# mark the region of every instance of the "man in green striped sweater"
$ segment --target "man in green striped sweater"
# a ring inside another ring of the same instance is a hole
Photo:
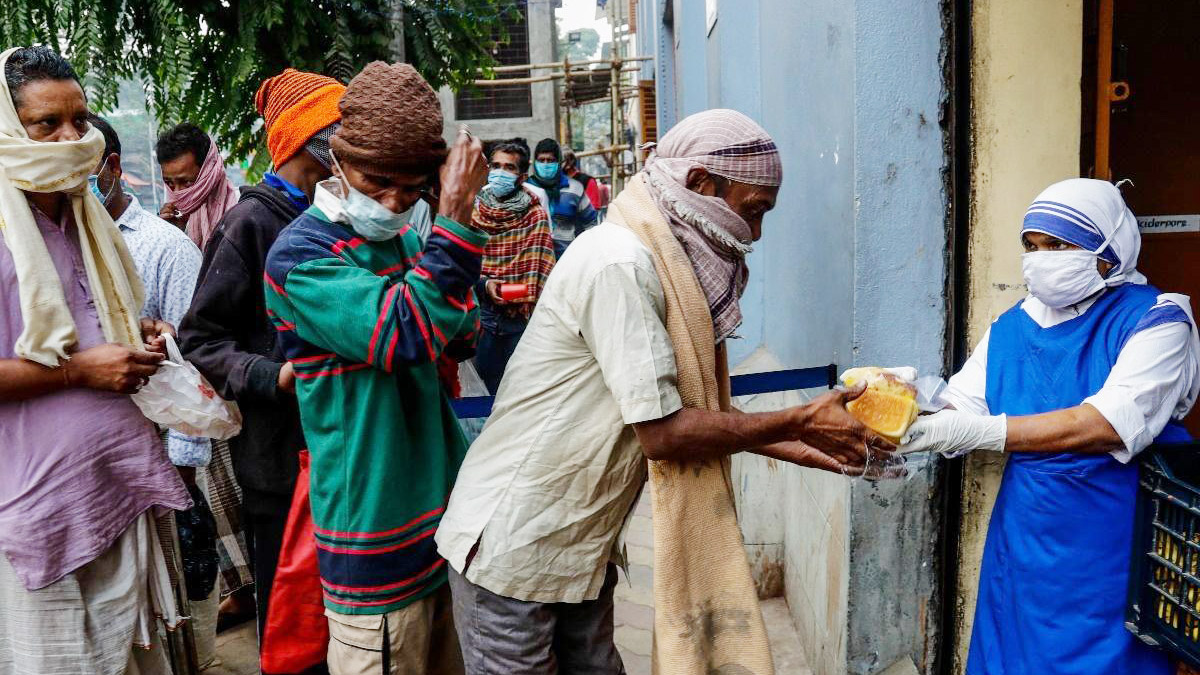
[[[438,556],[433,538],[466,446],[438,372],[471,354],[479,322],[472,286],[479,277],[486,234],[469,227],[473,200],[487,173],[481,145],[463,132],[449,154],[442,138],[442,117],[435,93],[410,65],[375,62],[351,81],[340,104],[343,125],[331,140],[335,177],[317,185],[313,205],[279,235],[268,256],[265,279],[267,308],[289,359],[288,376],[294,375],[304,432],[311,456],[311,505],[322,585],[330,631],[329,666],[334,675],[373,672],[460,672],[462,667],[452,620],[444,560]],[[424,249],[407,216],[441,168],[436,221]]]

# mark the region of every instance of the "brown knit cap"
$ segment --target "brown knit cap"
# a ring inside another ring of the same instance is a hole
[[[340,103],[341,127],[329,141],[338,162],[347,162],[368,173],[383,175],[432,173],[443,163],[448,151],[442,135],[443,117],[436,93],[418,72],[408,64],[391,64],[378,61],[369,64],[351,80]]]

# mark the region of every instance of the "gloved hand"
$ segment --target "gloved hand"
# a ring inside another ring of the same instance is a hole
[[[919,452],[935,452],[947,457],[956,457],[978,449],[992,450],[1002,452],[1005,448],[1007,432],[1006,415],[982,416],[951,409],[946,409],[931,415],[919,417],[912,425],[903,439],[899,451],[904,454]]]

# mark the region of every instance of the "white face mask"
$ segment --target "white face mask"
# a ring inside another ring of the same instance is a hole
[[[344,177],[344,172],[341,182],[343,190],[342,211],[348,223],[355,232],[370,241],[382,241],[393,238],[410,222],[415,202],[405,212],[395,213],[370,197],[352,187]],[[334,164],[341,168],[331,151]]]
[[[1106,287],[1105,280],[1101,277],[1097,267],[1098,259],[1094,253],[1084,250],[1040,251],[1025,253],[1022,257],[1023,276],[1030,293],[1048,307],[1059,309],[1076,304],[1101,291]]]

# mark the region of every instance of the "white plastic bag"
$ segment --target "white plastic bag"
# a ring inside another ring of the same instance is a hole
[[[460,362],[458,373],[460,388],[460,395],[464,398],[490,395],[485,385],[474,366],[474,358],[467,361]],[[486,418],[468,418],[459,420],[460,427],[464,433],[468,444],[473,443],[479,436],[486,423]]]
[[[221,398],[192,364],[184,360],[173,337],[166,334],[167,360],[161,363],[159,369],[137,393],[130,397],[147,418],[156,423],[187,435],[224,440],[239,434],[242,424],[242,417],[236,404]]]
[[[460,396],[464,398],[470,397],[489,396],[490,394],[484,382],[474,366],[474,358],[458,363],[458,373],[460,388]]]
[[[936,412],[946,407],[950,403],[941,395],[947,386],[947,382],[942,377],[931,375],[919,377],[916,383],[918,393],[917,399],[920,412]]]

